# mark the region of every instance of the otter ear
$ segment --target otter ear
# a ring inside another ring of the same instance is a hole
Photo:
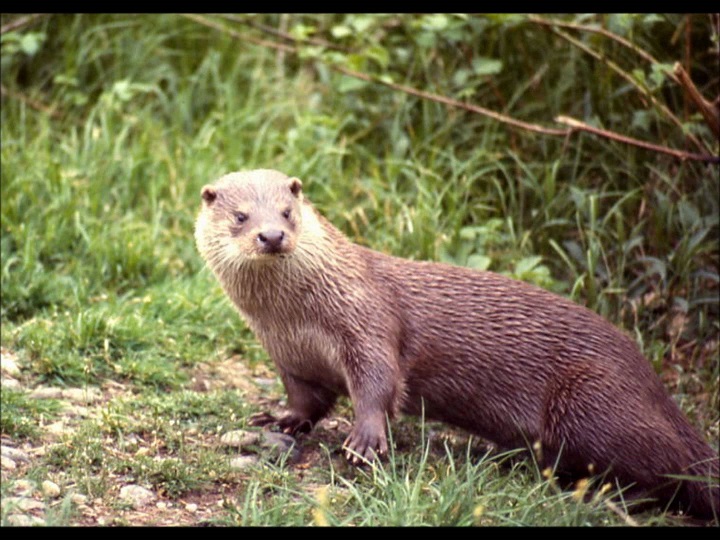
[[[213,186],[209,185],[205,185],[201,190],[201,196],[205,202],[205,203],[210,204],[216,200],[217,196],[217,191]]]
[[[302,184],[301,180],[295,177],[294,177],[289,180],[290,184],[289,183],[290,191],[292,192],[295,197],[298,197],[301,192],[302,188]]]

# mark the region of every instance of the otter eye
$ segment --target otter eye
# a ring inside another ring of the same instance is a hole
[[[235,219],[236,223],[241,224],[245,222],[248,218],[248,215],[242,212],[238,212],[236,213],[235,214]]]
[[[291,214],[291,210],[290,209],[286,209],[282,214],[285,219],[289,218]]]

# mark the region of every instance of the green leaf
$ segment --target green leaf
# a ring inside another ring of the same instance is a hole
[[[517,262],[514,269],[514,274],[518,276],[522,276],[527,273],[531,271],[542,262],[542,257],[538,256],[533,256],[529,257],[526,257]]]
[[[632,69],[632,74],[635,79],[642,84],[645,85],[647,84],[645,72],[641,69]]]
[[[492,261],[491,258],[485,255],[473,254],[468,257],[467,262],[467,266],[473,269],[483,271],[488,269]]]
[[[46,37],[44,33],[31,32],[26,34],[21,37],[19,44],[21,49],[25,54],[29,56],[33,56],[37,53],[40,48]]]
[[[342,25],[335,25],[331,30],[332,36],[338,39],[341,39],[350,35],[352,35],[352,31],[349,27]]]
[[[631,125],[631,127],[646,131],[649,129],[650,125],[651,114],[647,111],[640,110],[633,112],[633,119]]]
[[[664,18],[657,14],[648,14],[643,18],[642,23],[647,26],[652,25],[657,22],[663,22]]]
[[[290,33],[294,38],[299,39],[305,39],[311,36],[316,32],[316,27],[302,24],[297,24],[291,28]]]
[[[467,82],[469,75],[469,71],[466,69],[458,69],[453,75],[453,83],[458,86],[462,86]]]
[[[448,25],[449,21],[447,15],[441,14],[434,14],[430,15],[427,15],[422,18],[421,25],[423,29],[430,30],[441,30],[445,29]]]
[[[366,66],[367,60],[365,56],[360,54],[349,54],[346,58],[346,62],[349,67],[354,70],[359,71],[364,71]]]
[[[473,59],[472,64],[473,72],[477,75],[489,75],[501,72],[503,65],[502,61],[495,59],[483,57],[478,57]]]
[[[367,56],[378,62],[383,69],[388,67],[389,62],[390,58],[387,49],[378,45],[374,45],[366,50]]]
[[[337,91],[341,93],[345,93],[361,89],[367,86],[368,82],[353,77],[342,75],[337,85]]]
[[[651,66],[650,80],[652,81],[654,89],[662,85],[668,76],[668,74],[672,72],[673,66],[672,64],[664,63],[656,63]]]
[[[362,15],[360,16],[354,16],[349,19],[350,25],[354,28],[356,32],[361,33],[366,32],[375,21],[377,18],[369,15]]]

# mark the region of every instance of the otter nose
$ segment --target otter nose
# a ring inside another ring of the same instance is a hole
[[[265,231],[258,234],[257,238],[262,250],[267,253],[274,253],[280,251],[285,234],[282,230],[268,230],[270,231]]]

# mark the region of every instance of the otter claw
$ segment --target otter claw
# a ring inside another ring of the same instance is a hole
[[[360,429],[354,429],[343,444],[345,452],[346,459],[354,465],[364,464],[368,464],[379,459],[386,454],[388,449],[387,442],[384,432],[379,433],[371,432]]]
[[[277,418],[271,414],[267,412],[262,412],[251,415],[248,420],[249,425],[254,426],[264,426],[278,422]]]

